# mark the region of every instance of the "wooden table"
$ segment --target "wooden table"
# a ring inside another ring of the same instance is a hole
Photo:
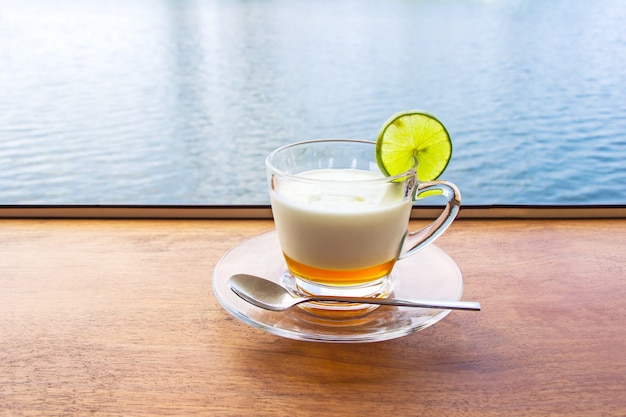
[[[107,415],[323,416],[327,415],[364,416],[625,416],[626,408],[626,220],[458,220],[437,244],[454,258],[465,276],[465,299],[479,300],[484,308],[480,313],[454,312],[431,328],[399,339],[369,344],[330,344],[295,341],[274,336],[241,323],[223,310],[210,290],[213,267],[229,248],[274,226],[270,220],[104,220],[0,219],[0,415]]]

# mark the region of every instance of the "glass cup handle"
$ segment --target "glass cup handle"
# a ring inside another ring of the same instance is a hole
[[[397,260],[403,259],[415,253],[429,244],[439,237],[451,224],[456,217],[460,208],[461,198],[460,192],[454,184],[446,181],[431,181],[418,184],[415,200],[436,195],[443,195],[447,201],[446,205],[442,213],[429,225],[419,230],[408,233],[404,240],[401,252]],[[431,194],[425,196],[419,197],[423,194]]]

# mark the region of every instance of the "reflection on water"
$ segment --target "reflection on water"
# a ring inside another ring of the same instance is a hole
[[[466,204],[525,203],[531,204],[626,203],[626,114],[623,107],[626,102],[626,2],[615,0],[564,0],[452,1],[371,0],[251,1],[97,0],[0,0],[0,204],[244,204],[268,202],[263,161],[272,148],[298,140],[333,137],[374,138],[381,124],[397,110],[424,108],[440,117],[451,132],[455,146],[453,159],[443,177],[459,184]]]

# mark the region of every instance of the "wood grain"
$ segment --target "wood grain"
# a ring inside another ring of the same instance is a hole
[[[403,338],[380,343],[344,345],[308,343],[280,338],[242,324],[223,310],[211,292],[212,269],[226,250],[250,237],[273,228],[271,220],[72,220],[0,219],[0,415],[125,415],[306,416],[310,415],[479,416],[626,416],[626,251],[626,220],[458,220],[437,243],[456,260],[465,275],[465,298],[482,302],[481,313],[454,312],[432,328]]]

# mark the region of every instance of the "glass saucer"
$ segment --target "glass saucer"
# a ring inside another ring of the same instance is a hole
[[[272,231],[257,236],[233,248],[225,254],[215,267],[212,286],[215,295],[224,308],[235,317],[247,324],[279,336],[297,340],[342,343],[375,342],[401,337],[429,327],[445,317],[451,310],[382,306],[361,316],[355,317],[319,317],[297,307],[281,312],[268,311],[257,307],[243,300],[230,289],[227,281],[233,274],[242,273],[256,275],[285,285],[292,278],[286,267],[276,232]],[[396,263],[391,275],[392,283],[391,297],[409,299],[460,300],[463,290],[463,278],[460,270],[452,258],[435,245],[431,244],[415,254]]]

